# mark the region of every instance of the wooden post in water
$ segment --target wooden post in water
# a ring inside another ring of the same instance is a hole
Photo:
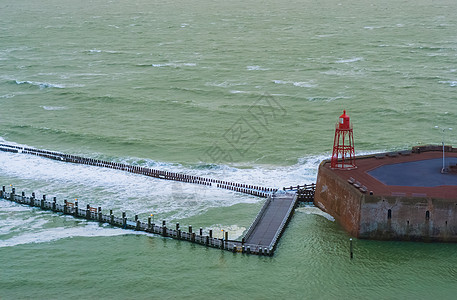
[[[99,222],[102,222],[103,220],[103,216],[101,207],[98,207],[98,216]]]
[[[86,211],[86,219],[89,220],[90,218],[91,213],[90,212],[90,206],[91,205],[87,204]]]
[[[113,212],[114,211],[110,210],[110,224],[113,225],[114,225],[114,217]]]
[[[44,210],[44,206],[46,198],[46,194],[45,196],[44,194],[40,202],[40,208]]]
[[[136,226],[135,230],[138,231],[140,230],[140,227],[141,223],[137,218],[136,222]]]
[[[76,200],[74,203],[74,216],[77,217],[79,216],[79,212],[78,203]]]
[[[126,213],[124,212],[122,213],[123,225],[124,230],[125,229],[127,224],[127,222]]]
[[[209,237],[212,238],[212,232],[214,231],[210,230],[209,231]]]
[[[353,245],[352,238],[350,238],[350,259],[353,259]]]
[[[36,193],[32,192],[32,196],[30,198],[30,203],[29,205],[33,207],[34,206],[35,194]],[[14,202],[14,197],[13,199],[14,193],[14,187],[12,193],[11,197],[12,195],[12,199]]]
[[[15,192],[15,188],[12,188],[12,192],[10,194],[10,201],[15,201],[15,194],[14,196]]]
[[[52,210],[53,211],[55,212],[57,210],[56,207],[56,200],[57,202],[56,197],[53,197]]]
[[[66,214],[67,214],[67,201],[65,198],[64,203],[64,209],[63,213]]]
[[[167,231],[166,222],[167,221],[163,220],[162,225],[162,234],[165,238],[167,235]]]

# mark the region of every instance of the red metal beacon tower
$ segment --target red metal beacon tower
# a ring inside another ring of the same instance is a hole
[[[331,161],[331,169],[351,170],[356,168],[355,161],[354,141],[353,136],[353,128],[348,115],[346,115],[346,111],[344,110],[343,114],[339,117],[339,121],[336,125],[334,141],[333,150]]]

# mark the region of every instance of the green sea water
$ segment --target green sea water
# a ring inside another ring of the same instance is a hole
[[[4,142],[229,181],[278,187],[315,182],[319,162],[330,155],[336,119],[345,109],[353,121],[356,153],[407,149],[418,144],[456,144],[457,79],[457,5],[456,1],[333,1],[237,1],[172,1],[134,0],[54,1],[50,0],[22,1],[0,1],[0,137]],[[0,201],[0,299],[93,299],[174,299],[178,298],[331,299],[453,298],[457,289],[457,248],[452,244],[432,244],[354,240],[354,260],[349,259],[349,235],[329,216],[312,207],[298,208],[273,257],[245,256],[77,220]],[[119,171],[67,164],[19,154],[0,153],[0,185],[63,199],[74,199],[144,219],[152,213],[158,219],[198,228],[229,231],[232,238],[240,238],[263,204],[261,199],[232,192],[174,182],[165,182]],[[455,129],[442,131],[434,127]]]

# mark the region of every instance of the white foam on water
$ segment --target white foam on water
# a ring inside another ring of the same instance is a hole
[[[60,84],[54,84],[45,82],[27,81],[23,81],[15,80],[16,84],[20,85],[25,84],[34,85],[32,86],[37,86],[41,89],[48,88],[64,88],[64,85]]]
[[[299,87],[312,88],[317,87],[317,83],[316,85],[313,81],[305,82],[297,82],[291,81],[277,80],[273,80],[274,83],[279,84],[283,84],[288,85],[290,84],[294,86]]]
[[[30,81],[13,80],[16,84],[21,85],[30,85],[39,87],[41,89],[52,88],[56,88],[60,89],[76,87],[82,87],[85,85],[77,84],[66,84],[68,85],[63,84],[59,84],[46,82]]]
[[[308,100],[313,102],[316,101],[331,102],[342,99],[349,99],[352,97],[344,96],[327,97],[325,96],[315,96],[313,97],[309,97],[307,98]]]
[[[322,216],[328,220],[333,222],[336,220],[331,215],[323,211],[317,207],[311,206],[300,207],[296,209],[296,211],[305,213],[306,214],[312,214]]]
[[[248,69],[246,70],[255,71],[260,71],[269,70],[268,68],[264,68],[260,66],[256,65],[254,66],[249,66],[245,67]]]
[[[51,111],[60,110],[66,110],[67,108],[68,107],[58,106],[39,106],[41,107],[45,110]]]
[[[249,94],[252,92],[237,90],[230,90],[230,93],[233,94]]]
[[[198,65],[195,63],[165,63],[163,64],[152,64],[153,67],[170,67],[174,68],[189,67],[194,67]]]
[[[117,228],[111,228],[107,226],[101,226],[97,223],[89,222],[86,226],[70,227],[61,227],[42,229],[31,232],[25,232],[5,240],[0,240],[0,248],[35,243],[46,243],[66,238],[81,237],[95,237],[114,236],[130,234],[147,234],[141,232],[129,231]]]
[[[354,62],[361,61],[365,58],[362,57],[352,57],[354,58],[345,59],[341,59],[336,61],[336,63],[350,63]]]
[[[240,86],[245,86],[249,83],[244,82],[228,81],[224,81],[222,82],[206,82],[205,85],[208,86],[213,87],[228,88]],[[249,93],[247,92],[240,91],[238,90],[231,90],[230,93]]]
[[[456,87],[457,85],[457,81],[439,81],[439,83],[449,84],[449,86],[454,87]]]

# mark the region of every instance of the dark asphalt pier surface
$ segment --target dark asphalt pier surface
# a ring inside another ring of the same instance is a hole
[[[279,238],[291,217],[298,200],[296,193],[288,192],[273,194],[271,198],[268,198],[262,209],[245,236],[245,240],[246,244],[260,245],[266,248],[274,248]]]

